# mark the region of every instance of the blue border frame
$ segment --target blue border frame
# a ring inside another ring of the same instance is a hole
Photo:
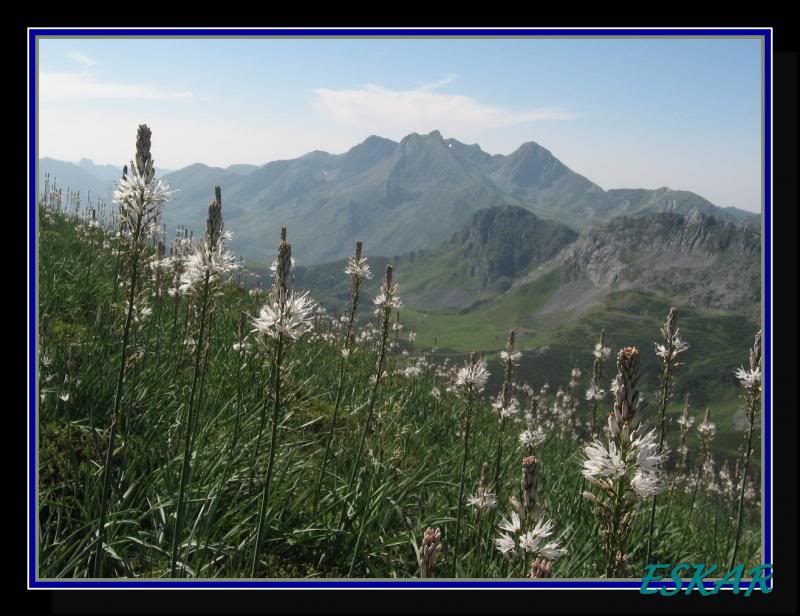
[[[218,589],[272,588],[281,589],[408,588],[431,589],[475,588],[580,589],[640,589],[641,581],[559,580],[503,581],[427,580],[266,580],[262,581],[232,580],[221,581],[203,580],[38,580],[36,568],[36,436],[36,392],[38,299],[37,289],[36,232],[38,226],[36,200],[37,151],[36,98],[37,36],[148,36],[155,37],[196,36],[258,36],[291,37],[338,36],[346,37],[375,36],[402,38],[412,36],[458,37],[513,36],[585,36],[634,37],[671,36],[679,37],[738,36],[763,36],[764,74],[764,140],[763,144],[764,200],[763,236],[764,240],[764,284],[763,389],[764,411],[763,436],[763,467],[764,561],[772,564],[771,387],[771,263],[772,117],[772,30],[768,28],[652,28],[531,28],[381,29],[325,28],[315,29],[293,28],[190,28],[184,29],[114,28],[32,28],[28,30],[29,66],[28,84],[29,156],[29,227],[28,231],[29,247],[29,336],[28,483],[28,584],[31,589],[153,589],[167,588]],[[675,588],[671,580],[649,583],[650,588]],[[742,581],[739,588],[744,591],[750,583]],[[707,580],[704,587],[711,588],[716,584]],[[722,589],[732,589],[733,584],[723,584]]]

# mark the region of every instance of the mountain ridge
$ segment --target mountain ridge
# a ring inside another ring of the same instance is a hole
[[[308,264],[332,261],[347,255],[354,240],[363,239],[382,246],[385,256],[434,248],[463,226],[476,211],[498,205],[525,207],[540,218],[562,223],[578,231],[621,215],[638,216],[665,209],[681,213],[704,213],[738,225],[756,219],[759,215],[732,208],[720,208],[693,192],[668,189],[612,189],[607,191],[567,167],[546,148],[529,140],[508,155],[488,154],[477,144],[466,144],[435,131],[427,134],[411,133],[398,142],[373,135],[339,155],[316,150],[294,159],[272,161],[258,167],[233,165],[224,169],[196,163],[163,176],[178,190],[164,212],[164,222],[170,227],[180,225],[200,229],[205,221],[205,210],[215,185],[222,185],[227,228],[235,233],[232,248],[249,259],[266,260],[281,226],[288,226],[298,257]],[[104,185],[92,184],[93,192]],[[40,162],[41,172],[49,165]]]

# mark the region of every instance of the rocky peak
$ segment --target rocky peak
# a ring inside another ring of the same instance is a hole
[[[636,287],[683,299],[687,303],[698,307],[748,311],[760,301],[760,264],[761,234],[758,228],[738,226],[701,213],[685,215],[672,212],[660,212],[651,215],[618,217],[589,229],[561,255],[565,281],[588,279],[596,286],[617,290]]]
[[[555,222],[541,219],[528,210],[517,206],[503,205],[480,210],[474,214],[470,222],[455,234],[450,242],[450,250],[459,254],[463,258],[471,276],[481,278],[486,287],[510,285],[511,280],[525,273],[531,268],[551,259],[565,247],[576,239],[577,234],[566,226]]]

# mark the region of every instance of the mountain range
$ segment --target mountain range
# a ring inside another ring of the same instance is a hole
[[[531,295],[534,288],[539,300],[546,300],[535,309],[530,304],[525,311],[525,319],[565,322],[588,311],[610,294],[635,290],[663,298],[679,306],[719,313],[737,313],[756,321],[760,318],[761,283],[761,235],[759,227],[724,222],[710,215],[665,212],[619,217],[588,229],[579,235],[564,224],[542,219],[519,206],[496,206],[475,212],[470,221],[434,250],[410,252],[390,259],[370,257],[375,269],[392,262],[407,305],[423,311],[453,311],[463,314],[509,302],[522,295]],[[330,263],[296,268],[297,281],[336,309],[342,309],[349,299],[349,282],[343,274],[345,259]],[[366,285],[367,292],[377,292],[378,276]],[[365,245],[366,255],[381,249]]]
[[[436,248],[469,221],[474,212],[501,204],[525,208],[542,219],[562,223],[577,233],[621,215],[639,216],[663,210],[683,214],[703,214],[738,225],[757,220],[758,215],[734,208],[720,208],[693,192],[668,189],[604,189],[566,167],[549,150],[534,142],[525,143],[510,155],[490,155],[476,144],[468,145],[434,131],[424,136],[413,132],[398,142],[373,135],[341,155],[315,151],[295,159],[274,161],[261,166],[235,164],[224,169],[197,163],[163,176],[177,192],[164,211],[164,221],[169,228],[179,225],[202,230],[214,185],[222,186],[226,228],[234,233],[232,248],[249,260],[268,262],[281,226],[287,226],[299,262],[307,265],[332,261],[346,256],[357,238],[380,248],[380,255],[389,256]],[[58,179],[59,185],[107,196],[118,171],[112,165],[100,166],[84,160],[77,164],[41,158],[40,171]]]

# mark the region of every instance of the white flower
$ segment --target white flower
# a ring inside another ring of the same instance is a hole
[[[479,492],[478,494],[469,496],[467,500],[469,504],[475,507],[478,511],[482,511],[494,508],[497,502],[496,496],[490,492]]]
[[[281,334],[293,340],[297,340],[313,327],[311,316],[314,308],[314,303],[309,297],[308,291],[298,295],[292,291],[282,303],[279,298],[272,299],[261,308],[259,315],[253,321],[255,332],[277,339]]]
[[[529,534],[531,534],[539,539],[543,539],[550,536],[552,534],[553,524],[552,520],[547,520],[543,519],[538,520],[534,527]]]
[[[683,341],[678,336],[673,340],[672,353],[672,357],[674,357],[688,349],[689,345]],[[655,343],[655,352],[657,356],[663,360],[666,360],[669,352],[669,347],[661,344]]]
[[[368,265],[366,257],[360,257],[359,259],[355,259],[355,257],[349,257],[345,268],[344,273],[358,280],[371,279],[372,275],[369,264]]]
[[[431,391],[431,395],[438,401],[441,397],[441,392],[439,388],[435,386],[434,386]]]
[[[214,283],[229,272],[237,267],[234,255],[225,249],[223,241],[217,241],[213,247],[204,237],[198,244],[193,252],[186,259],[184,263],[184,270],[180,277],[180,293],[185,294],[191,292],[200,292],[208,275],[209,283]]]
[[[515,352],[510,354],[504,350],[500,352],[500,358],[504,363],[509,361],[514,365],[518,365],[520,359],[522,354],[519,352]]]
[[[511,512],[511,516],[509,520],[505,518],[498,524],[499,528],[508,532],[512,534],[518,534],[521,530],[521,521],[519,515],[515,512]]]
[[[716,431],[716,427],[714,423],[705,419],[700,425],[699,423],[697,430],[702,438],[711,438],[715,435]]]
[[[610,347],[604,346],[598,342],[595,346],[593,354],[596,358],[605,360],[610,356],[611,352]]]
[[[653,473],[659,470],[664,454],[658,451],[658,446],[656,439],[655,430],[651,431],[642,436],[635,437],[631,434],[631,455],[635,455],[637,464],[644,472]]]
[[[544,431],[541,427],[538,427],[534,430],[527,429],[519,435],[519,442],[525,447],[537,447],[546,439],[546,435]]]
[[[500,416],[504,418],[512,418],[517,416],[519,411],[519,404],[517,400],[513,398],[509,400],[507,404],[505,404],[500,396],[492,404],[493,407]]]
[[[595,400],[600,401],[604,398],[606,391],[596,385],[592,385],[587,389],[585,397],[587,401]]]
[[[516,543],[515,539],[507,534],[502,534],[502,535],[494,539],[497,548],[501,553],[505,554],[511,552],[515,552],[516,547]]]
[[[519,540],[521,549],[529,553],[537,552],[541,538],[531,531],[529,531],[521,536]]]
[[[137,229],[141,231],[157,218],[160,209],[174,191],[171,191],[164,180],[150,181],[140,174],[135,164],[131,163],[129,173],[119,181],[118,187],[113,196],[113,200],[119,207],[121,220],[128,230]]]
[[[631,486],[637,494],[643,498],[648,498],[659,494],[663,489],[663,485],[657,473],[640,470],[635,475],[631,481]]]
[[[743,387],[749,389],[760,386],[761,378],[761,372],[760,367],[757,367],[753,370],[747,370],[741,367],[735,371],[735,375]]]
[[[626,470],[626,466],[625,462],[621,457],[614,442],[610,440],[608,450],[600,441],[596,440],[584,447],[584,453],[586,457],[583,463],[583,467],[582,474],[588,478],[604,477],[617,478],[625,474]]]
[[[63,392],[65,393],[61,393],[59,396],[60,399],[65,402],[69,400],[70,394],[69,396],[69,392]]]
[[[385,283],[382,287],[377,297],[373,300],[378,312],[396,310],[402,308],[402,303],[397,295],[398,289],[398,284],[394,283],[387,289]]]
[[[457,371],[455,381],[455,386],[463,390],[473,390],[482,391],[486,384],[489,374],[485,362],[477,359],[474,363],[466,362],[464,366]]]
[[[420,376],[422,373],[422,369],[417,365],[413,365],[405,368],[402,372],[403,375],[408,378],[414,378]]]
[[[695,418],[690,416],[681,416],[676,420],[676,424],[677,423],[685,429],[689,429],[694,425]]]
[[[566,549],[560,547],[557,542],[550,542],[539,548],[539,552],[542,557],[550,561],[554,561],[559,559],[566,553]]]
[[[416,332],[412,331],[409,331],[408,336],[408,338],[409,342],[413,344],[415,342],[416,336]]]

